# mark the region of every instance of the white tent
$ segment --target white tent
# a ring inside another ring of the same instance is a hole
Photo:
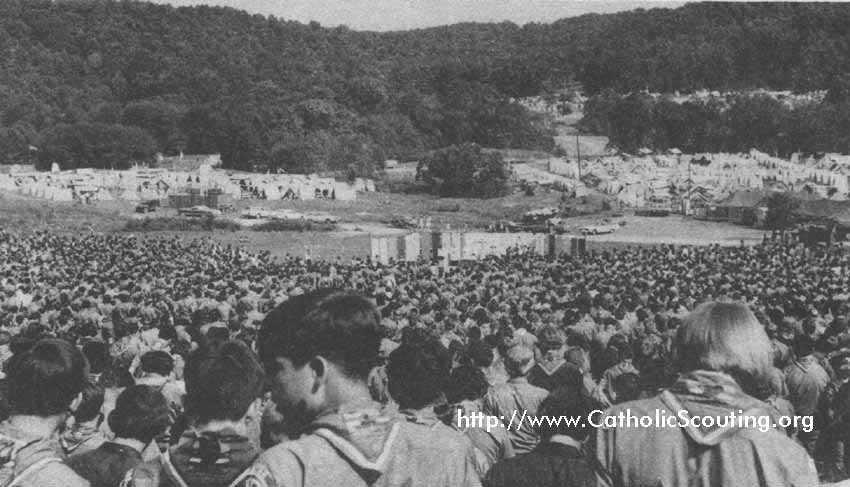
[[[311,200],[315,199],[315,189],[313,186],[303,185],[299,185],[295,188],[298,193],[299,199],[304,200]]]
[[[338,182],[334,184],[333,191],[336,199],[343,201],[352,201],[356,199],[356,188],[352,185],[345,183]]]
[[[139,201],[140,199],[138,193],[134,190],[128,190],[126,189],[119,193],[119,198],[128,201]]]
[[[72,190],[65,188],[52,188],[49,192],[49,199],[55,201],[59,201],[66,202],[73,201],[73,195]]]

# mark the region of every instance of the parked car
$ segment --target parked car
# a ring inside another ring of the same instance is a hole
[[[184,208],[178,209],[178,214],[182,216],[197,218],[209,218],[218,217],[222,215],[221,210],[213,209],[203,205],[199,205],[191,207]]]
[[[582,227],[580,228],[580,232],[584,235],[594,235],[612,233],[619,228],[619,224],[607,224],[603,225],[593,225]]]
[[[417,220],[411,217],[399,217],[391,219],[388,223],[388,225],[395,228],[404,229],[414,229],[418,227],[418,223]]]
[[[306,213],[302,216],[306,220],[313,223],[328,223],[335,224],[339,222],[339,218],[335,216],[328,213],[320,212],[316,212],[312,213]]]
[[[158,200],[147,200],[149,201],[144,201],[135,207],[135,213],[143,213],[154,212],[160,206]]]

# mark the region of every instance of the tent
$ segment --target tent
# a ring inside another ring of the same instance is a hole
[[[73,193],[71,189],[65,188],[50,188],[52,189],[48,192],[49,196],[45,196],[54,201],[59,201],[66,202],[73,201]]]
[[[348,183],[336,182],[333,187],[333,191],[335,199],[343,201],[352,201],[356,199],[356,188]]]

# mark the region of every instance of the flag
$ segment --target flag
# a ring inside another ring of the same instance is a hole
[[[31,151],[37,151],[40,150],[36,147],[32,145],[28,145],[28,150]]]

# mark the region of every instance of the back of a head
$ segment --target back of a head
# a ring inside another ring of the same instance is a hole
[[[91,374],[102,374],[110,364],[111,359],[108,346],[105,342],[99,341],[89,341],[82,346],[82,351],[88,362]]]
[[[612,381],[612,387],[616,394],[616,403],[621,403],[639,399],[641,390],[640,378],[638,374],[632,372],[628,372],[614,377]]]
[[[806,335],[799,335],[793,339],[792,349],[795,357],[799,359],[807,356],[813,354],[815,342],[810,336]]]
[[[128,369],[119,361],[114,361],[101,375],[98,379],[98,383],[105,389],[121,389],[135,385],[135,379]]]
[[[437,338],[428,336],[421,339],[404,343],[390,354],[387,366],[388,386],[391,397],[397,402],[402,409],[419,409],[437,402],[443,397],[445,382],[449,375],[451,367],[451,357],[448,351]]]
[[[212,326],[207,330],[206,337],[206,341],[209,346],[215,348],[220,346],[226,342],[230,339],[230,332],[228,328],[224,326]]]
[[[582,373],[586,373],[589,372],[590,366],[588,358],[588,355],[585,350],[579,347],[570,347],[565,351],[564,356],[567,363],[573,366]]]
[[[355,292],[335,290],[321,290],[293,297],[272,310],[263,321],[258,338],[259,356],[269,371],[278,357],[291,360],[295,366],[300,367],[319,355],[337,366],[350,378],[365,381],[372,367],[377,363],[381,337],[380,332],[380,316],[373,304],[365,297]]]
[[[184,377],[186,384],[186,403],[187,412],[198,425],[217,420],[237,421],[244,417],[252,403],[262,396],[265,378],[262,367],[257,357],[243,342],[229,341],[214,349],[206,348],[199,349],[189,356],[184,371]]]
[[[483,397],[488,392],[489,384],[483,372],[478,368],[472,365],[466,365],[455,368],[450,374],[446,388],[446,397],[449,403],[454,404],[464,401],[474,401]]]
[[[159,350],[153,350],[155,351],[150,351],[141,356],[140,363],[140,367],[143,372],[156,374],[164,376],[168,376],[174,370],[174,359],[167,352]]]
[[[107,420],[110,428],[118,438],[125,438],[134,439],[146,444],[150,443],[152,439],[163,433],[171,423],[171,410],[167,400],[159,390],[151,386],[139,385],[134,385],[121,392],[116,401],[115,408],[111,411]]]
[[[537,344],[541,352],[545,353],[551,350],[558,350],[562,348],[566,341],[566,337],[563,331],[556,327],[551,325],[549,325],[542,328],[537,334],[538,340]]]
[[[13,365],[8,372],[9,382],[9,400],[13,414],[40,416],[44,417],[60,414],[65,412],[77,394],[81,392],[86,382],[86,367],[85,358],[79,350],[67,341],[56,339],[46,339],[38,341],[30,350],[23,352],[20,358],[15,360]]]
[[[766,333],[746,304],[725,302],[708,302],[699,306],[687,316],[677,331],[676,342],[676,359],[681,371],[686,372],[701,369],[728,373],[738,380],[748,382],[747,386],[753,386],[767,375],[772,363],[772,348]]]
[[[473,365],[480,367],[489,367],[493,364],[494,358],[493,348],[484,341],[477,341],[469,343],[468,352]]]
[[[79,406],[73,412],[74,419],[78,423],[84,423],[96,419],[99,415],[104,402],[104,388],[100,385],[88,379],[82,390],[82,397]]]
[[[507,349],[504,360],[506,370],[511,377],[518,377],[526,375],[534,365],[534,354],[532,350],[525,346],[520,345],[516,345]]]
[[[628,338],[624,335],[619,333],[614,335],[608,340],[607,347],[610,352],[613,359],[618,362],[633,358],[632,350]]]
[[[558,418],[564,417],[571,418],[586,418],[598,406],[591,398],[568,389],[556,389],[542,402],[538,413],[541,417]],[[578,441],[586,440],[591,431],[591,427],[587,421],[580,421],[575,425],[567,421],[549,422],[542,421],[538,429],[540,436],[545,440],[556,434],[566,435]]]

